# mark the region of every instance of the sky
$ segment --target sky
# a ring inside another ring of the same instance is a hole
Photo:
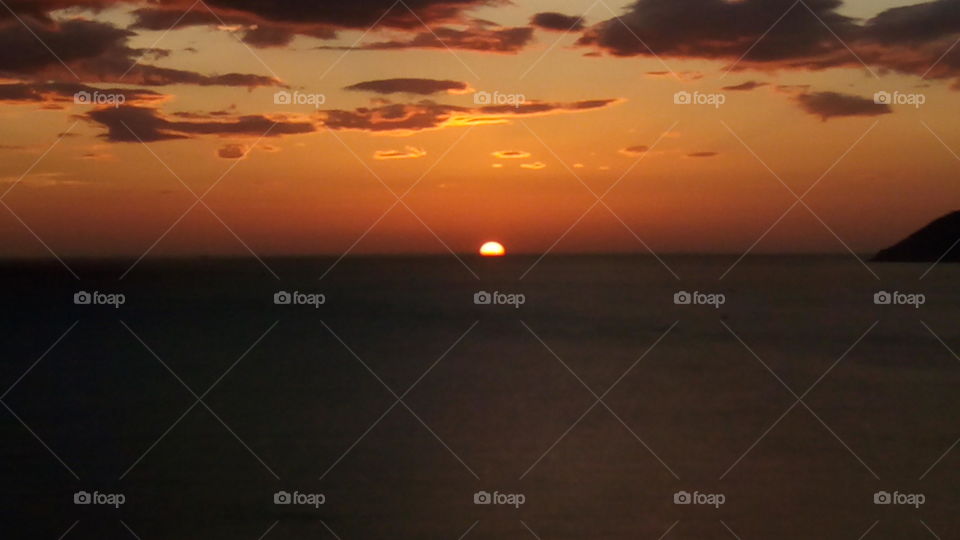
[[[474,252],[485,240],[500,240],[511,253],[579,252],[742,253],[871,252],[893,243],[942,214],[960,208],[960,125],[955,121],[960,85],[960,0],[909,2],[890,0],[654,0],[616,1],[378,0],[359,2],[216,0],[1,0],[0,18],[0,257],[333,254]]]

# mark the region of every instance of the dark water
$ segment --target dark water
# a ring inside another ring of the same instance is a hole
[[[130,262],[69,262],[79,281],[56,263],[3,262],[0,386],[6,408],[0,408],[0,538],[138,538],[146,539],[457,538],[627,539],[642,538],[861,538],[952,538],[960,534],[960,451],[949,451],[960,436],[960,361],[949,350],[960,351],[960,267],[941,265],[919,280],[929,265],[871,265],[879,280],[852,257],[756,257],[746,259],[721,280],[734,257],[672,257],[666,261],[679,280],[651,257],[548,257],[530,270],[536,257],[464,261],[477,276],[451,257],[345,259],[321,279],[335,259],[267,259],[278,280],[255,260],[144,261],[120,281]],[[873,295],[880,290],[925,294],[922,307],[874,305]],[[673,295],[680,290],[725,294],[723,306],[674,305]],[[125,294],[122,307],[73,304],[79,290]],[[279,290],[325,294],[322,307],[273,304]],[[473,304],[479,290],[524,294],[522,307]],[[124,495],[121,507],[73,504],[78,491]],[[524,496],[521,507],[473,504],[480,490]],[[324,495],[322,506],[273,504],[277,491]],[[722,506],[673,504],[678,491],[723,495]],[[877,491],[923,496],[920,507],[873,504]]]

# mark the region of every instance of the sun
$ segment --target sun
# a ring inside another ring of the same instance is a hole
[[[504,256],[506,252],[504,247],[501,243],[494,241],[490,241],[483,244],[480,248],[479,252],[481,256],[488,257],[499,257]]]

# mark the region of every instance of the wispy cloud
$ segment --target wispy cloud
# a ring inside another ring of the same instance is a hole
[[[407,146],[402,150],[379,150],[374,153],[374,159],[379,160],[390,160],[413,159],[421,158],[427,155],[427,152],[423,149],[411,146]]]
[[[490,154],[499,159],[522,159],[530,157],[531,155],[529,152],[517,150],[499,150],[501,151],[496,151]]]

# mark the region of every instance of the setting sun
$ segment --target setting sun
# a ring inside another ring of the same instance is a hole
[[[480,255],[487,257],[499,257],[505,255],[505,249],[503,245],[498,242],[491,241],[483,244],[479,251]]]

